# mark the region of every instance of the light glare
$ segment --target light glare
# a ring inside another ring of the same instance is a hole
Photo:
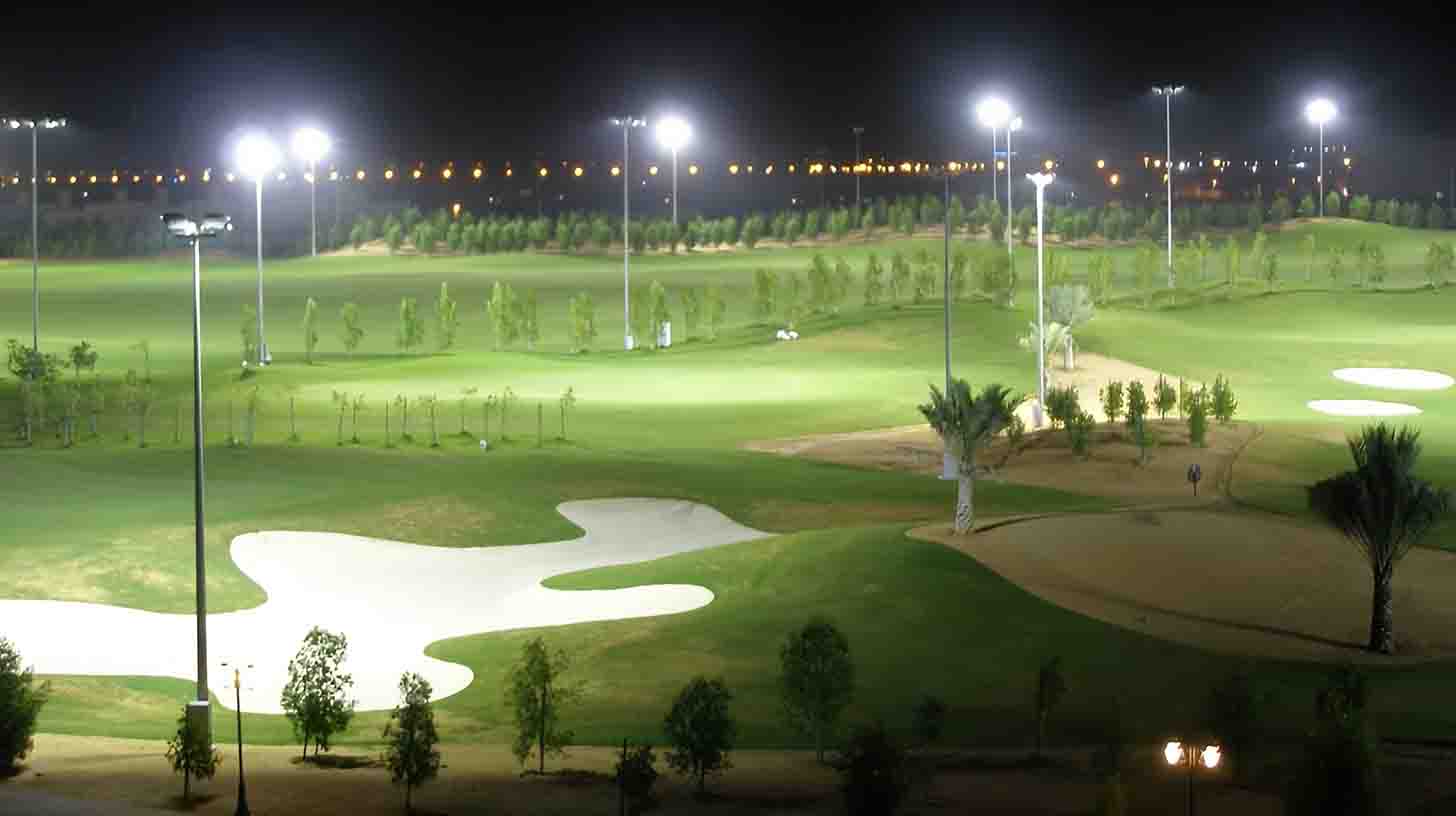
[[[267,136],[260,133],[251,133],[244,136],[239,142],[236,149],[236,159],[240,169],[245,175],[259,182],[277,166],[281,158],[278,148]]]
[[[1312,123],[1319,125],[1323,125],[1334,119],[1337,114],[1337,108],[1333,102],[1324,98],[1320,98],[1307,103],[1305,113]]]

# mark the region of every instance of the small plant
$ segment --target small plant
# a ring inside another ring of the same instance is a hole
[[[1211,391],[1211,403],[1209,408],[1213,416],[1221,423],[1226,425],[1231,423],[1238,407],[1238,402],[1228,381],[1220,374],[1216,378]]]
[[[1065,386],[1050,388],[1047,393],[1047,414],[1053,429],[1064,426],[1081,411],[1078,391],[1075,386]]]
[[[1179,394],[1161,373],[1155,385],[1153,404],[1158,413],[1161,420],[1166,420],[1167,414],[1174,410],[1178,404]]]
[[[1138,428],[1142,426],[1148,412],[1148,403],[1143,385],[1140,381],[1135,380],[1127,384],[1126,393],[1125,422],[1129,430],[1135,434]]]
[[[1208,397],[1205,389],[1201,388],[1190,396],[1187,418],[1191,445],[1202,448],[1206,446],[1206,437],[1208,426]]]
[[[222,761],[221,755],[205,738],[204,734],[194,734],[188,717],[185,711],[178,721],[178,729],[167,745],[166,756],[175,773],[182,773],[184,782],[183,803],[191,803],[191,779],[212,779]]]
[[[1091,414],[1079,409],[1075,415],[1067,422],[1066,428],[1070,446],[1074,454],[1084,459],[1088,457],[1095,428],[1095,421]]]
[[[1123,415],[1124,397],[1124,387],[1121,381],[1111,381],[1104,388],[1100,389],[1099,395],[1107,422],[1114,423]]]

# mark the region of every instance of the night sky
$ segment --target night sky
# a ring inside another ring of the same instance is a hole
[[[184,21],[114,4],[111,10],[22,9],[7,16],[0,58],[0,110],[62,112],[77,126],[57,152],[109,153],[117,161],[217,163],[238,128],[252,124],[282,130],[309,119],[334,131],[344,152],[363,158],[431,159],[505,156],[579,159],[606,156],[616,143],[604,117],[624,110],[651,116],[668,109],[683,111],[696,123],[700,156],[779,156],[825,149],[838,156],[853,155],[852,124],[866,127],[865,150],[935,158],[983,151],[990,138],[971,118],[971,99],[996,89],[1015,101],[1026,119],[1029,146],[1104,145],[1131,152],[1161,145],[1161,103],[1147,91],[1153,82],[1183,82],[1190,92],[1176,101],[1175,132],[1183,143],[1270,152],[1313,138],[1300,113],[1304,101],[1318,91],[1335,97],[1343,110],[1330,141],[1345,139],[1365,149],[1448,140],[1456,129],[1456,109],[1443,94],[1456,54],[1437,12],[1347,13],[1310,3],[1307,13],[1174,9],[1163,15],[1082,5],[1066,11],[1011,3],[1014,13],[968,6],[917,9],[897,4],[871,14],[847,3],[821,9],[785,4],[720,14],[598,7],[534,18],[476,15],[401,7],[381,16],[217,6],[216,13]],[[0,140],[0,163],[13,163],[22,153],[16,139]]]

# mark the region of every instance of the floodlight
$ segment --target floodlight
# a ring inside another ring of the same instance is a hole
[[[198,236],[198,225],[181,213],[167,213],[160,217],[166,229],[175,237],[186,239],[192,239]]]
[[[244,136],[239,142],[236,149],[236,159],[241,172],[259,182],[276,167],[281,159],[280,153],[274,142],[262,133],[251,133]]]
[[[691,140],[692,134],[691,126],[683,119],[677,116],[669,116],[657,122],[656,133],[659,142],[668,149],[675,152],[679,150]]]
[[[232,225],[230,217],[219,213],[209,213],[204,215],[198,229],[199,233],[205,237],[213,237],[232,230]]]
[[[1011,116],[1010,105],[998,97],[992,97],[984,100],[976,106],[976,115],[982,125],[996,129],[1004,127]]]
[[[1337,108],[1333,102],[1323,97],[1312,101],[1307,104],[1305,110],[1306,115],[1312,123],[1322,126],[1335,118],[1337,114]]]
[[[1182,762],[1184,754],[1182,743],[1175,741],[1170,741],[1165,746],[1163,754],[1168,765],[1177,765]]]
[[[292,140],[292,149],[297,157],[310,164],[314,164],[330,152],[332,146],[330,137],[321,130],[311,127],[305,127],[296,131]]]
[[[1023,126],[1023,120],[1019,115],[1010,121],[1009,128],[1012,132],[1021,130]]]
[[[1202,753],[1202,762],[1205,767],[1211,770],[1217,768],[1220,763],[1221,757],[1221,748],[1216,745],[1206,746]]]

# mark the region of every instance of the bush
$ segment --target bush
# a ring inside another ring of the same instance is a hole
[[[1160,374],[1154,389],[1154,407],[1158,412],[1161,419],[1166,419],[1167,414],[1174,410],[1178,403],[1178,393],[1171,384]]]
[[[1070,446],[1074,453],[1085,459],[1089,453],[1095,424],[1094,417],[1085,411],[1079,409],[1074,416],[1067,422],[1066,427]]]
[[[1143,425],[1148,411],[1148,403],[1142,383],[1136,380],[1129,383],[1126,388],[1126,402],[1125,421],[1128,428],[1136,434],[1137,428]]]
[[[33,736],[39,712],[49,698],[49,683],[36,684],[32,670],[22,667],[20,655],[8,640],[0,637],[0,779],[29,754],[33,747]]]
[[[1269,699],[1269,695],[1259,693],[1253,676],[1236,671],[1210,690],[1206,710],[1206,729],[1225,749],[1225,755],[1232,761],[1235,778],[1247,782],[1254,754],[1261,743],[1263,710]]]
[[[1223,424],[1231,423],[1238,407],[1238,402],[1228,381],[1221,374],[1217,376],[1211,392],[1211,403],[1209,407],[1214,417]]]
[[[1307,739],[1304,753],[1293,775],[1286,799],[1286,813],[1292,816],[1311,816],[1329,814],[1376,814],[1386,812],[1381,796],[1376,761],[1376,739],[1367,722],[1368,690],[1362,676],[1348,669],[1339,669],[1332,675],[1329,686],[1319,692],[1316,698],[1316,726]]]
[[[627,812],[635,814],[647,810],[652,801],[651,790],[658,776],[655,766],[656,757],[650,745],[632,746],[624,742],[622,755],[615,767],[614,775],[620,791],[627,805]]]
[[[906,754],[891,738],[881,724],[859,728],[848,742],[836,764],[844,779],[842,789],[845,795],[847,811],[852,816],[887,816],[896,812],[909,790],[909,774]]]
[[[192,779],[209,779],[213,777],[221,763],[221,755],[214,747],[206,742],[203,734],[193,735],[187,714],[185,711],[178,721],[178,729],[167,745],[166,756],[174,771],[182,774],[184,779],[183,802],[190,802],[190,788]]]
[[[1047,400],[1046,409],[1053,428],[1065,427],[1071,419],[1077,416],[1081,411],[1078,392],[1075,386],[1066,386],[1062,387],[1053,387],[1047,391]]]
[[[1208,422],[1208,400],[1206,389],[1200,389],[1195,392],[1191,392],[1187,414],[1187,420],[1189,428],[1190,442],[1194,447],[1205,447]]]
[[[1112,381],[1099,391],[1100,398],[1107,422],[1115,423],[1122,416],[1124,401],[1124,387],[1120,381]]]

